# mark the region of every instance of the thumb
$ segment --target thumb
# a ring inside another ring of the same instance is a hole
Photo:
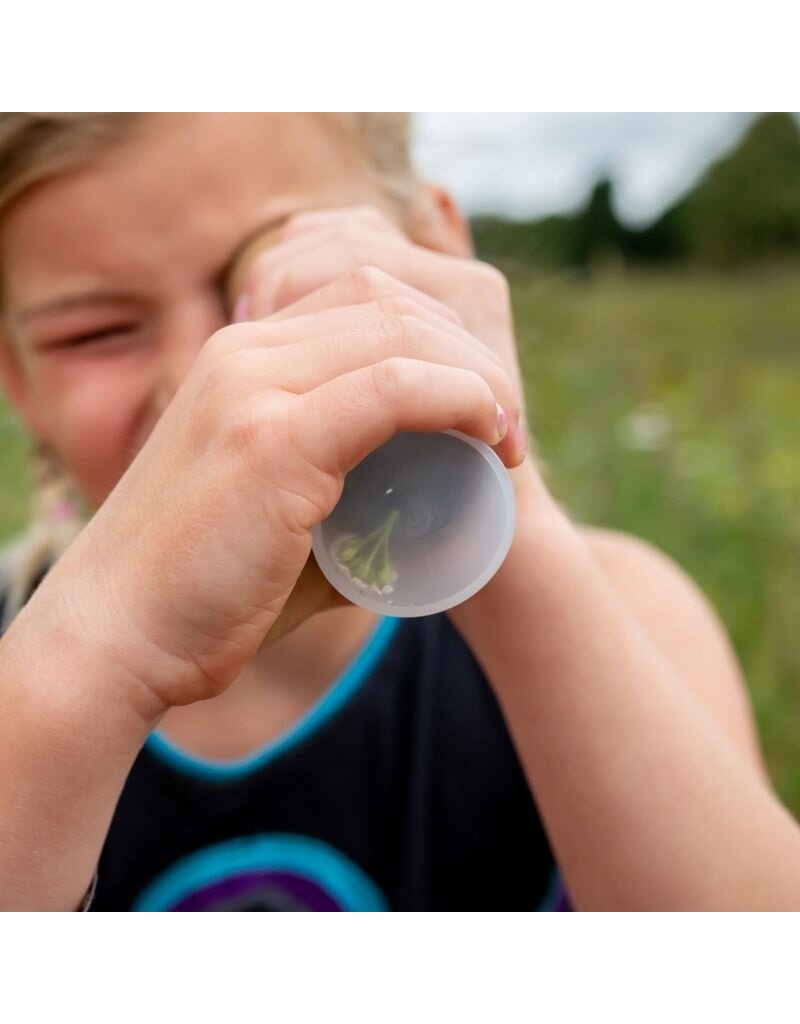
[[[261,646],[269,645],[290,632],[314,614],[336,607],[348,606],[352,603],[337,591],[324,576],[312,553],[308,559],[295,585],[277,618],[270,629]]]

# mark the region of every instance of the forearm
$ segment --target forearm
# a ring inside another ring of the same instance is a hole
[[[549,509],[519,530],[511,557],[482,593],[452,614],[495,689],[575,904],[580,908],[800,908],[800,831],[744,757],[734,748],[627,611],[575,529],[556,509]]]
[[[75,620],[51,587],[43,585],[0,642],[0,910],[70,910],[78,907],[89,885],[125,778],[157,714],[157,707],[144,697],[140,704],[130,700],[129,681],[74,626]]]

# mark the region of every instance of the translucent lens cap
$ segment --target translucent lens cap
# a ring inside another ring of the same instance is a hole
[[[466,600],[484,586],[500,567],[510,547],[515,530],[515,496],[511,478],[497,455],[486,444],[454,430],[441,433],[400,433],[372,453],[348,474],[341,498],[330,516],[312,530],[313,550],[321,571],[335,588],[355,604],[384,615],[408,617],[439,613]]]

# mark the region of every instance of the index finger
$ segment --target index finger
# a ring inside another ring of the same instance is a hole
[[[412,298],[419,305],[460,327],[464,326],[461,317],[450,307],[420,290],[374,267],[361,267],[322,287],[274,313],[266,319],[271,323],[278,322],[311,313],[320,312],[342,306],[356,305],[394,296]]]

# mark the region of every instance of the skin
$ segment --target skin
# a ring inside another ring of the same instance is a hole
[[[800,906],[800,843],[797,828],[766,786],[741,679],[723,632],[691,582],[662,556],[628,537],[576,529],[553,501],[525,449],[526,428],[507,287],[498,272],[473,260],[463,219],[442,189],[422,188],[405,219],[376,188],[356,154],[318,118],[296,115],[161,115],[147,119],[137,136],[84,168],[35,188],[17,203],[0,228],[8,311],[2,366],[6,387],[31,429],[57,449],[97,513],[33,596],[0,645],[0,903],[7,908],[74,908],[88,885],[125,775],[149,731],[158,723],[181,744],[211,756],[236,756],[289,724],[318,695],[373,628],[375,617],[338,600],[309,561],[309,529],[334,507],[347,469],[399,429],[440,430],[455,427],[495,445],[514,479],[520,525],[504,567],[480,593],[450,613],[497,694],[575,903],[587,908]],[[86,288],[116,294],[114,301],[32,319],[24,311]],[[231,301],[223,282],[244,288],[243,323],[225,328]],[[117,333],[76,345],[64,339],[111,328]]]

